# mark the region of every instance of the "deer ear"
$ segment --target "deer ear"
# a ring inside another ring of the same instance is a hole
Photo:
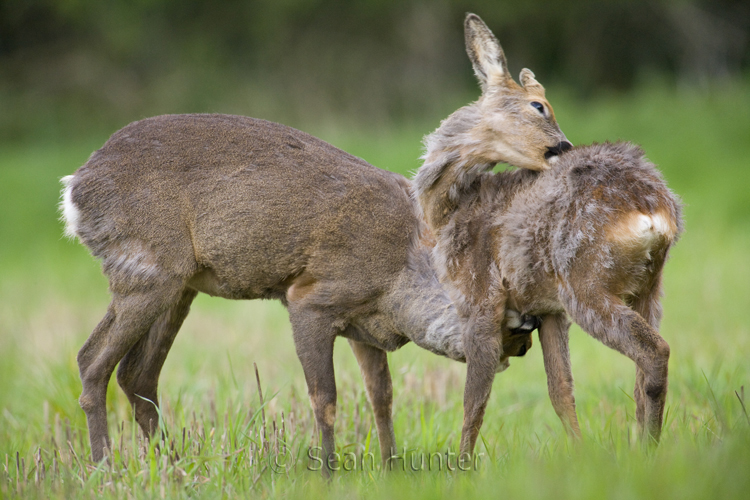
[[[486,25],[477,15],[468,13],[465,20],[465,40],[467,53],[472,63],[474,71],[484,91],[490,85],[504,82],[509,76],[505,55],[498,41]]]
[[[519,80],[521,84],[527,92],[534,93],[543,97],[545,93],[544,87],[535,79],[535,75],[530,69],[524,68],[520,73]]]

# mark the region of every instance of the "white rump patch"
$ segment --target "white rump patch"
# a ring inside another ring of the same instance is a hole
[[[653,231],[653,222],[651,217],[647,215],[643,214],[638,214],[635,218],[631,224],[631,229],[633,236],[640,239],[641,238],[648,237]]]
[[[64,235],[69,238],[73,238],[77,236],[80,213],[78,209],[74,204],[72,200],[72,182],[74,178],[74,174],[61,178],[61,182],[63,185],[63,189],[61,193],[61,200],[59,204],[59,209],[61,213],[61,218],[65,223]]]
[[[671,240],[674,236],[676,232],[676,228],[673,222],[663,214],[659,212],[649,215],[638,212],[632,212],[618,223],[609,233],[611,239],[622,243],[638,245],[648,251],[648,250],[657,238],[664,238]]]
[[[638,214],[633,229],[634,234],[638,237],[648,239],[657,235],[672,237],[673,231],[669,222],[662,214],[657,213],[652,215]]]
[[[658,213],[651,216],[652,226],[653,230],[658,233],[664,235],[669,236],[673,236],[674,231],[669,221],[662,215],[662,214]]]

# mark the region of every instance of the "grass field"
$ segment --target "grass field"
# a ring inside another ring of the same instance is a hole
[[[161,374],[160,399],[167,438],[158,449],[140,438],[124,396],[112,381],[109,396],[110,430],[115,444],[112,459],[102,466],[90,462],[84,415],[76,403],[80,390],[75,354],[104,312],[108,302],[107,283],[82,245],[63,239],[56,212],[60,176],[72,173],[113,130],[95,132],[88,139],[66,143],[48,141],[0,148],[0,497],[82,498],[284,497],[397,498],[469,497],[538,498],[750,498],[750,204],[750,81],[697,91],[653,84],[631,93],[581,103],[560,89],[547,91],[563,129],[574,144],[623,138],[640,143],[685,203],[686,233],[674,250],[665,272],[664,316],[661,333],[671,345],[670,383],[662,442],[656,450],[642,450],[634,438],[633,363],[574,328],[570,335],[582,443],[569,442],[548,400],[541,352],[537,344],[496,379],[477,451],[482,454],[475,471],[461,472],[429,467],[431,453],[456,453],[460,435],[464,366],[408,345],[389,356],[394,382],[394,415],[397,440],[407,455],[385,476],[367,460],[369,452],[379,455],[373,420],[356,364],[345,342],[339,342],[335,353],[339,399],[336,435],[345,468],[329,485],[308,469],[307,450],[313,440],[312,415],[285,311],[279,303],[228,301],[199,296]],[[417,168],[421,136],[435,128],[441,116],[434,121],[370,133],[354,130],[309,130],[378,166],[407,174]],[[254,365],[258,368],[265,403],[261,406]]]

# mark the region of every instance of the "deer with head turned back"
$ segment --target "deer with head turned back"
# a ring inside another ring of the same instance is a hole
[[[542,318],[539,333],[552,405],[570,434],[579,436],[568,347],[568,315],[589,334],[633,360],[636,365],[635,401],[637,421],[643,437],[659,441],[667,386],[668,343],[657,333],[662,310],[659,303],[662,270],[669,249],[682,229],[680,201],[668,190],[661,176],[638,147],[625,143],[573,148],[559,130],[543,89],[527,68],[520,73],[520,86],[511,79],[503,51],[492,33],[477,16],[469,15],[466,20],[467,50],[483,91],[480,100],[453,113],[425,141],[424,163],[415,176],[414,187],[426,221],[437,239],[433,257],[442,279],[453,287],[455,301],[466,324],[464,344],[467,366],[461,453],[472,453],[494,377],[491,360],[502,357],[507,309]],[[500,161],[524,168],[494,174],[489,171]],[[487,120],[487,108],[499,110],[495,120]]]
[[[374,412],[383,462],[396,450],[391,412],[392,388],[386,353],[409,342],[456,360],[465,361],[463,325],[445,285],[440,283],[431,261],[431,243],[405,177],[379,169],[303,132],[262,120],[228,115],[167,115],[134,122],[114,134],[78,171],[65,178],[61,205],[68,235],[78,237],[102,263],[112,297],[108,310],[77,355],[83,389],[79,401],[86,414],[93,460],[101,460],[110,444],[106,412],[106,387],[118,362],[117,380],[133,407],[137,423],[148,436],[157,431],[157,381],[170,348],[198,292],[231,299],[279,299],[288,309],[297,355],[301,361],[325,457],[334,451],[336,392],[332,354],[335,337],[346,337],[359,363]],[[535,320],[516,315],[502,327],[514,329],[514,335],[503,334],[503,350],[491,364],[492,374],[507,367],[509,356],[523,355],[530,346]],[[525,124],[523,135],[531,138],[539,124]],[[488,121],[500,110],[487,108]],[[324,459],[326,475],[331,463]]]

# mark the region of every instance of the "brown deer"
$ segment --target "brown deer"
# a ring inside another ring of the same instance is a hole
[[[106,412],[106,387],[118,361],[117,379],[134,409],[136,421],[148,436],[157,431],[158,414],[156,409],[158,377],[170,348],[197,292],[233,299],[279,299],[288,308],[296,350],[302,364],[325,458],[335,450],[333,428],[336,411],[336,391],[332,356],[335,337],[347,337],[360,366],[374,412],[383,462],[396,450],[391,412],[392,388],[386,353],[410,341],[435,353],[463,362],[463,330],[456,309],[431,264],[431,239],[422,222],[407,179],[399,175],[379,169],[303,132],[267,121],[228,115],[167,115],[135,122],[115,133],[76,173],[63,179],[62,209],[68,235],[78,237],[102,263],[112,297],[108,310],[78,354],[82,388],[80,403],[87,417],[93,460],[100,461],[110,445]],[[503,355],[494,362],[493,371],[508,367],[508,356],[523,355],[530,346],[534,320],[516,315],[509,324],[516,335],[504,335]],[[325,459],[324,475],[333,465]]]
[[[657,334],[662,310],[659,303],[662,270],[669,248],[676,240],[682,228],[680,203],[638,147],[624,143],[572,148],[559,129],[542,87],[527,68],[521,71],[519,86],[510,77],[503,51],[492,33],[477,16],[469,15],[466,20],[467,50],[482,88],[480,100],[453,113],[425,141],[424,163],[415,176],[414,187],[426,221],[435,236],[434,261],[442,280],[454,287],[454,299],[465,322],[464,348],[467,366],[461,452],[472,454],[494,377],[494,361],[503,355],[508,309],[543,318],[539,333],[552,405],[570,434],[579,436],[568,347],[568,315],[589,334],[633,360],[636,365],[636,417],[643,436],[659,441],[667,386],[668,343]],[[494,174],[489,172],[500,161],[524,168]],[[495,110],[493,119],[487,120],[487,109]]]

